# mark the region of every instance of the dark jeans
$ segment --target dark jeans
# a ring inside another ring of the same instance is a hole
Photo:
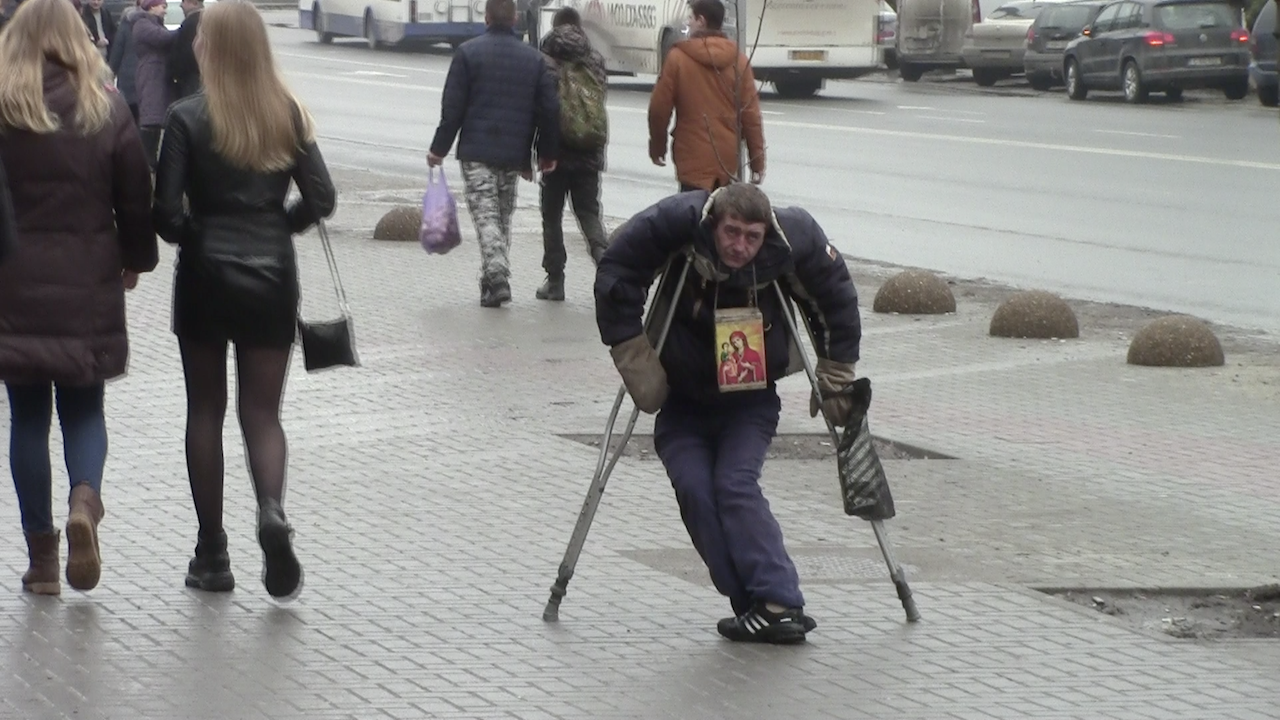
[[[52,471],[49,453],[49,440],[54,400],[52,383],[21,384],[6,383],[11,415],[10,463],[24,530],[33,533],[48,533],[54,530],[52,511]],[[86,482],[100,493],[108,445],[104,416],[104,385],[99,383],[85,387],[56,386],[56,405],[63,435],[65,460],[71,487]]]
[[[543,226],[544,250],[543,267],[549,275],[563,275],[567,258],[562,225],[566,197],[571,198],[573,211],[594,258],[603,252],[608,242],[601,218],[600,189],[600,173],[594,171],[565,169],[543,174],[540,200]]]
[[[162,126],[155,126],[145,125],[140,128],[140,133],[147,159],[152,172],[154,173],[156,168],[163,129]]]
[[[655,420],[655,446],[674,488],[684,523],[719,592],[729,598],[736,614],[744,613],[756,601],[776,603],[791,608],[804,607],[798,574],[785,549],[782,533],[758,484],[766,453],[775,435],[780,411],[780,400],[773,390],[750,391],[724,401],[724,407],[700,406],[672,397],[662,409]]]

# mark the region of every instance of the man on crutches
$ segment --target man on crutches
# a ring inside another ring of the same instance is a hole
[[[719,621],[717,630],[729,640],[781,644],[801,642],[817,624],[806,616],[797,572],[785,549],[782,532],[759,485],[764,459],[776,432],[781,407],[775,384],[800,362],[784,314],[789,310],[771,286],[775,281],[807,316],[818,356],[817,376],[825,400],[821,409],[837,426],[846,424],[853,401],[843,390],[853,383],[861,333],[856,291],[841,254],[834,249],[813,217],[799,207],[773,210],[767,196],[755,185],[735,183],[711,193],[696,191],[671,196],[637,215],[619,229],[599,265],[595,289],[598,327],[636,407],[656,415],[655,445],[673,486],[685,526],[718,591],[729,598],[735,616]],[[655,297],[655,303],[675,308],[660,358],[641,323],[649,288],[660,271],[674,272],[686,262],[694,269],[678,297]]]

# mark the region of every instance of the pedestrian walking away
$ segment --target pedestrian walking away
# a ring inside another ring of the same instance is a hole
[[[261,16],[250,3],[225,2],[206,9],[198,31],[204,92],[174,104],[169,114],[156,177],[154,217],[161,238],[179,247],[174,289],[173,328],[179,342],[187,394],[186,454],[190,484],[199,526],[196,546],[184,583],[205,591],[230,591],[235,587],[223,524],[224,460],[222,440],[227,400],[226,357],[229,342],[235,345],[239,417],[258,506],[258,539],[264,555],[263,583],[271,597],[292,598],[301,590],[303,578],[284,508],[288,446],[279,415],[296,328],[299,292],[293,237],[334,211],[335,191],[316,143],[312,119],[281,81]],[[303,197],[285,205],[291,181],[296,184]]]
[[[140,0],[139,6],[144,13],[135,19],[133,26],[133,37],[137,59],[135,77],[139,109],[139,123],[149,163],[154,171],[165,116],[172,99],[172,86],[169,79],[168,66],[169,50],[177,34],[165,28],[163,20],[167,7],[167,0]]]
[[[124,294],[136,284],[138,274],[151,271],[158,263],[157,243],[150,217],[150,177],[140,139],[123,99],[101,83],[105,63],[86,38],[84,22],[67,0],[26,0],[0,35],[0,160],[8,174],[16,232],[10,255],[0,266],[0,380],[5,381],[10,413],[10,465],[30,559],[22,589],[39,594],[60,594],[60,534],[54,523],[49,436],[55,406],[61,427],[69,482],[66,579],[75,590],[92,590],[100,580],[102,564],[98,527],[104,516],[102,489],[108,445],[104,408],[104,382],[125,374],[129,355]]]
[[[139,16],[145,14],[136,4],[123,11],[118,28],[115,41],[110,45],[108,55],[108,65],[115,78],[115,86],[125,99],[133,116],[136,125],[139,120],[138,97],[136,83],[137,61],[136,46],[133,39],[133,28]]]
[[[561,149],[555,170],[542,175],[540,203],[543,225],[545,284],[535,292],[538,299],[560,301],[565,299],[565,268],[567,260],[563,229],[563,213],[567,196],[571,201],[573,212],[586,239],[591,259],[597,264],[608,243],[601,216],[601,176],[604,169],[607,140],[607,76],[604,59],[592,46],[581,26],[578,10],[567,6],[553,16],[551,32],[542,40],[541,50],[550,60],[549,65],[556,78],[561,111]]]
[[[660,75],[651,96],[648,112],[650,157],[654,165],[665,166],[668,144],[668,128],[674,111],[675,123],[671,133],[671,154],[681,190],[714,189],[739,179],[738,152],[745,141],[751,183],[763,182],[766,155],[757,87],[748,59],[722,31],[726,7],[718,0],[693,0],[690,4],[689,39],[675,43],[662,65]]]
[[[178,30],[170,51],[168,67],[174,101],[188,97],[199,92],[201,88],[201,81],[199,67],[194,50],[194,43],[204,7],[203,0],[182,0],[181,6],[185,16]]]
[[[532,178],[531,160],[535,145],[541,173],[555,171],[559,152],[559,106],[555,81],[542,54],[517,38],[513,29],[516,13],[514,0],[488,0],[485,6],[486,33],[459,46],[453,57],[443,91],[440,120],[426,160],[433,168],[442,164],[457,138],[457,158],[461,164],[467,205],[476,229],[481,253],[480,302],[483,307],[499,307],[511,300],[509,254],[512,221],[520,175]]]
[[[852,385],[861,334],[856,292],[847,267],[814,218],[801,208],[774,208],[758,186],[736,182],[714,192],[692,191],[671,196],[630,219],[617,233],[600,262],[595,287],[597,324],[626,388],[639,409],[655,414],[655,447],[672,484],[684,524],[718,591],[729,599],[734,615],[719,622],[718,631],[729,640],[774,643],[801,642],[817,624],[803,612],[804,601],[796,569],[785,548],[782,532],[759,485],[764,459],[776,431],[781,408],[775,382],[796,369],[799,349],[786,327],[784,296],[805,312],[813,329],[819,380],[827,398],[821,408],[836,425],[845,425],[851,412],[851,396],[838,392]],[[667,289],[654,303],[673,307],[671,325],[659,356],[641,322],[650,283],[670,263],[666,273],[677,273],[687,263],[697,275],[677,297]],[[783,290],[782,297],[768,286],[776,281]]]

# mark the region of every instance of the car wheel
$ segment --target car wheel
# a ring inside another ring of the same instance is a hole
[[[330,44],[334,38],[333,34],[327,31],[327,20],[324,15],[320,3],[315,3],[313,11],[313,25],[317,35],[317,41],[322,44]]]
[[[1074,58],[1067,62],[1064,74],[1066,90],[1069,98],[1073,100],[1085,100],[1088,91],[1082,79],[1078,63]]]
[[[1228,100],[1242,100],[1248,95],[1248,82],[1244,81],[1229,85],[1224,88],[1224,94]]]
[[[781,97],[788,99],[802,99],[811,97],[816,94],[822,85],[822,80],[815,78],[802,78],[789,80],[775,80],[773,84]]]
[[[1048,73],[1033,73],[1027,75],[1028,82],[1033,89],[1042,92],[1050,90],[1053,84],[1053,77]]]
[[[1144,103],[1148,98],[1149,92],[1144,83],[1137,62],[1132,59],[1125,63],[1122,73],[1122,84],[1126,102],[1133,104]]]
[[[975,82],[978,86],[985,87],[993,87],[1000,78],[999,72],[991,69],[976,68],[972,71]]]
[[[379,45],[376,30],[376,26],[371,13],[366,13],[364,20],[364,38],[369,49],[374,50],[378,49]]]
[[[906,82],[918,82],[923,75],[924,71],[921,67],[911,63],[899,61],[899,73],[901,78]]]
[[[1165,91],[1166,98],[1170,101],[1175,102],[1182,101],[1184,93],[1182,88],[1170,88]]]
[[[1269,86],[1258,88],[1258,98],[1260,103],[1266,107],[1277,107],[1280,103],[1280,86]]]

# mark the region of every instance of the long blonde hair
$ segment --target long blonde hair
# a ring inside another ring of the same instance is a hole
[[[314,137],[313,124],[309,115],[284,84],[273,58],[264,22],[254,5],[240,0],[224,0],[203,11],[198,33],[201,46],[198,54],[211,124],[214,150],[234,167],[261,172],[276,172],[294,167],[299,140],[311,141]],[[302,127],[295,127],[295,111]]]
[[[47,60],[63,67],[69,72],[76,96],[76,107],[73,117],[74,129],[84,135],[92,135],[107,127],[113,109],[105,86],[109,73],[98,51],[92,44],[83,21],[68,0],[26,0],[0,34],[0,133],[11,128],[43,134],[56,132],[63,128],[59,117],[47,107],[44,95],[44,68]]]

